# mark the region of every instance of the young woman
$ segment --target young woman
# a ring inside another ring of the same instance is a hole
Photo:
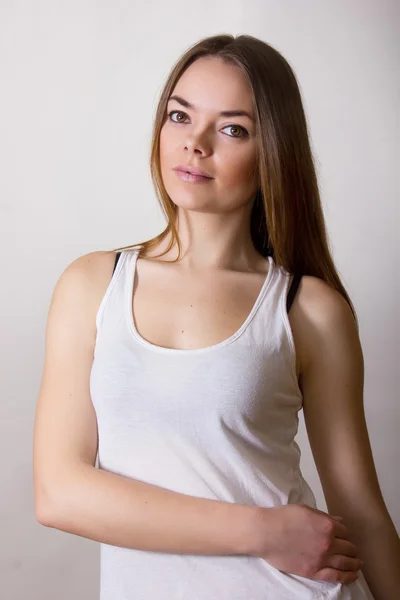
[[[377,481],[363,410],[363,362],[355,311],[336,270],[330,253],[300,93],[293,71],[278,51],[252,36],[219,35],[201,40],[184,54],[170,72],[159,102],[152,141],[151,173],[168,224],[157,238],[131,246],[81,256],[68,266],[56,284],[48,316],[45,363],[37,409],[34,446],[35,510],[39,523],[101,542],[101,600],[244,600],[361,599],[372,598],[360,574],[360,567],[376,600],[394,600],[400,588],[398,567],[400,544]],[[317,509],[315,499],[299,468],[300,449],[294,440],[301,408],[330,515]]]

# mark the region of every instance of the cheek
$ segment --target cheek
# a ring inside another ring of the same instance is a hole
[[[160,149],[160,155],[163,156],[161,155],[165,154],[166,146],[166,139],[165,132],[164,128],[163,128],[160,133],[159,143]]]
[[[240,152],[236,155],[232,156],[221,164],[221,168],[223,171],[223,178],[227,185],[232,186],[249,184],[251,185],[255,182],[257,169],[256,158],[256,153],[255,149],[249,150],[247,148],[245,152]]]
[[[169,131],[168,124],[161,129],[159,141],[160,153],[160,159],[163,163],[167,164],[171,164],[176,156],[177,150],[179,146],[179,142],[173,132]]]
[[[166,121],[162,126],[160,132],[160,148],[162,144],[165,147],[172,139],[172,137],[168,122]]]

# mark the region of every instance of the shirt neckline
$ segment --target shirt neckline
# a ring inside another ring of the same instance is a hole
[[[127,267],[127,271],[126,275],[128,279],[127,284],[125,288],[126,292],[125,303],[126,319],[131,333],[138,342],[149,349],[159,353],[170,354],[184,354],[191,355],[204,353],[222,348],[230,344],[243,334],[256,314],[261,303],[271,283],[273,274],[275,268],[275,264],[272,256],[268,254],[269,269],[259,293],[252,308],[247,317],[237,331],[227,338],[215,344],[205,347],[189,349],[164,347],[152,343],[141,336],[136,327],[133,315],[133,290],[137,272],[136,267],[137,260],[140,248],[136,248],[126,252],[131,255]]]

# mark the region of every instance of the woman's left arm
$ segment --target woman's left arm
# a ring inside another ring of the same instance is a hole
[[[342,516],[349,533],[349,539],[357,546],[358,556],[364,563],[362,571],[375,600],[400,600],[400,540],[385,504],[378,482],[365,419],[363,400],[364,376],[364,360],[358,332],[350,307],[342,295],[319,278],[304,276],[290,316],[296,348],[299,352],[301,368],[299,383],[303,396],[303,412],[310,445],[321,482],[329,514]]]

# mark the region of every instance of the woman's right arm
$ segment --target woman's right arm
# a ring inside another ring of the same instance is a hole
[[[225,555],[241,554],[261,557],[278,569],[312,578],[346,583],[356,579],[359,566],[355,558],[355,546],[348,541],[346,528],[324,512],[304,506],[292,505],[270,508],[237,504],[183,494],[107,471],[95,467],[98,443],[97,419],[91,399],[89,385],[96,335],[95,316],[110,280],[115,259],[115,252],[92,252],[77,259],[65,269],[56,284],[50,304],[47,323],[44,367],[35,416],[33,457],[34,492],[36,517],[41,524],[111,545],[141,550],[186,554]]]
[[[100,469],[95,468],[98,442],[97,421],[89,390],[89,384],[96,334],[95,316],[110,279],[115,259],[115,252],[94,252],[78,258],[65,269],[56,284],[50,304],[47,323],[44,367],[35,418],[33,459],[34,490],[36,518],[41,524],[112,545],[135,549],[176,553],[213,554],[250,554],[257,507],[248,506],[190,496]]]

